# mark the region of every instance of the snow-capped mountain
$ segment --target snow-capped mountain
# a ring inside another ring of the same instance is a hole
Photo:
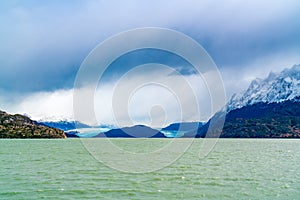
[[[276,73],[271,72],[267,78],[263,80],[258,78],[252,81],[248,89],[242,94],[234,94],[231,98],[227,105],[227,109],[228,111],[261,102],[268,103],[277,102],[281,102],[287,100],[293,100],[300,101],[300,65],[294,65],[292,68],[283,70],[282,72],[276,74]]]
[[[49,127],[56,128],[60,129],[64,131],[72,130],[78,128],[90,128],[90,126],[77,121],[39,121],[39,123],[45,125]]]

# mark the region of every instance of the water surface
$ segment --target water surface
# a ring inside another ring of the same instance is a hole
[[[198,151],[203,140],[198,138],[190,149],[178,160],[170,166],[156,172],[141,174],[124,173],[111,169],[93,158],[84,147],[79,139],[61,139],[57,140],[0,140],[0,199],[147,199],[271,199],[300,199],[300,140],[262,139],[220,139],[212,152],[204,159],[198,159]],[[115,143],[129,150],[147,152],[149,148],[155,146],[159,147],[167,143],[169,139],[150,139],[146,142],[153,145],[144,145],[145,140],[133,139],[114,139]]]

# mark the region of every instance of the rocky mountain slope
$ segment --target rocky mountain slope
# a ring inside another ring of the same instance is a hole
[[[292,68],[283,70],[280,74],[270,73],[266,79],[255,79],[244,93],[239,95],[234,94],[227,106],[227,113],[225,123],[220,137],[231,138],[300,138],[300,65],[294,65]],[[206,137],[210,121],[208,123],[198,129],[196,137]]]
[[[292,68],[283,70],[283,71],[277,74],[271,72],[267,78],[263,80],[258,78],[252,81],[248,89],[242,94],[237,94],[233,95],[227,106],[228,111],[243,107],[243,106],[247,106],[262,102],[265,103],[281,102],[287,100],[294,100],[299,101],[300,91],[300,65],[294,65]]]
[[[51,128],[34,121],[27,117],[19,114],[11,115],[5,112],[1,111],[0,112],[0,138],[64,138],[66,137],[63,131],[55,128]]]

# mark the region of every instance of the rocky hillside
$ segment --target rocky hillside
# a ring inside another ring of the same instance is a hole
[[[36,122],[25,116],[19,114],[11,115],[5,112],[1,111],[0,112],[0,138],[64,138],[66,137],[63,131],[55,128],[51,128],[40,124]]]

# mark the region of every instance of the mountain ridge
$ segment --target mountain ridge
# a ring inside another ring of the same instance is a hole
[[[242,94],[233,94],[227,105],[227,110],[230,111],[244,106],[251,105],[261,102],[268,103],[277,102],[281,102],[287,100],[292,100],[299,101],[300,91],[300,65],[295,65],[291,68],[287,68],[279,73],[270,72],[267,78],[263,79],[257,78],[253,80],[246,91]]]
[[[61,130],[66,131],[78,128],[90,128],[91,126],[85,124],[78,121],[64,121],[60,120],[62,121],[39,121],[38,123],[49,127],[61,129]]]

